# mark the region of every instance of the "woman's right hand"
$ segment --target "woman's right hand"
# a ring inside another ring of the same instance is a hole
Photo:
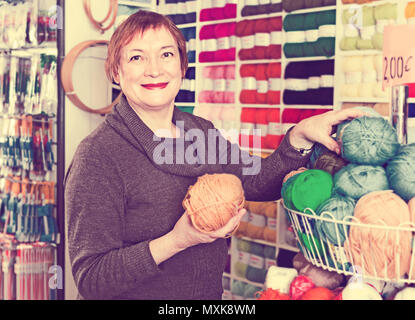
[[[223,227],[209,234],[203,233],[194,228],[192,224],[191,220],[187,213],[184,213],[178,221],[171,232],[176,245],[179,250],[183,250],[187,248],[198,244],[205,243],[210,243],[220,238],[224,238],[230,235],[237,228],[242,217],[247,213],[246,209],[242,208],[238,212],[235,216],[231,218],[227,224]]]

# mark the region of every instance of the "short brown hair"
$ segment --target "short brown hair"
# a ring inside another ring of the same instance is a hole
[[[118,71],[120,65],[121,53],[122,48],[128,44],[136,34],[141,34],[145,31],[151,28],[156,29],[161,27],[165,27],[170,32],[177,43],[180,57],[183,78],[188,68],[188,60],[186,48],[186,41],[182,33],[174,23],[166,16],[150,11],[140,10],[130,16],[116,29],[109,42],[107,59],[105,65],[105,69],[107,76],[110,81],[113,81],[115,75]]]

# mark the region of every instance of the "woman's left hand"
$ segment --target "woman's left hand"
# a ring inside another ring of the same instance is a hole
[[[290,132],[289,140],[291,145],[296,148],[308,149],[312,147],[315,142],[317,142],[325,146],[330,150],[340,154],[340,148],[338,144],[331,136],[334,132],[334,127],[344,121],[367,115],[364,111],[354,108],[341,110],[331,111],[305,119],[299,122]]]

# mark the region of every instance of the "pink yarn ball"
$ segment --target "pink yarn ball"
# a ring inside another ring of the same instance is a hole
[[[290,295],[293,301],[294,300],[300,300],[305,293],[309,290],[315,287],[315,285],[310,278],[306,276],[300,275],[295,278],[292,282],[290,286]]]

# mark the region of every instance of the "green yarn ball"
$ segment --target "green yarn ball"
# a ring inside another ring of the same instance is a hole
[[[389,185],[385,169],[381,166],[361,165],[350,163],[339,171],[334,176],[334,185],[333,192],[345,196],[350,197],[357,200],[366,194],[374,191],[389,190]]]
[[[411,144],[409,145],[405,145],[401,147],[397,155],[390,160],[387,165],[386,170],[387,175],[391,188],[404,200],[408,201],[415,197],[415,144]]]
[[[342,157],[351,163],[373,165],[383,165],[397,153],[399,149],[399,144],[396,131],[386,119],[379,117],[370,117],[364,116],[352,120],[345,124],[339,125],[337,133],[337,140],[341,146]]]
[[[310,169],[294,176],[290,178],[283,184],[282,195],[284,203],[288,208],[302,212],[308,208],[315,211],[320,204],[331,197],[333,185],[333,179],[330,174],[322,170]]]
[[[298,236],[301,242],[306,249],[312,257],[316,257],[318,260],[318,256],[319,254],[321,258],[324,256],[323,246],[318,237],[316,237],[313,235],[308,235],[304,232],[298,231]]]
[[[348,197],[344,197],[340,195],[335,195],[323,203],[318,207],[316,213],[320,216],[325,218],[348,222],[350,220],[344,219],[347,217],[353,216],[355,205],[355,200]],[[331,222],[322,220],[316,220],[316,230],[320,237],[324,242],[327,238],[328,241],[337,246],[342,246],[346,239],[346,232],[348,232],[349,227],[344,224]]]

